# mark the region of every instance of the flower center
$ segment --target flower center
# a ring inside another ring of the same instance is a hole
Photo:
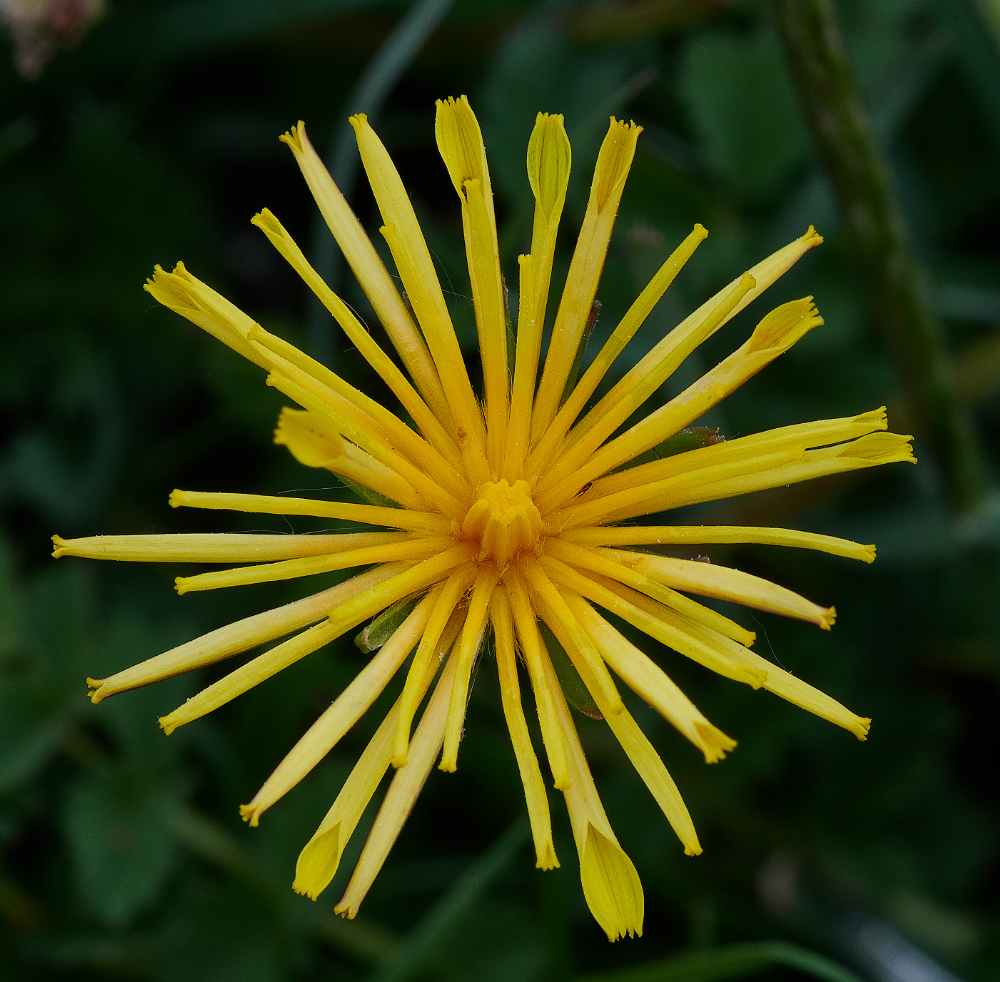
[[[501,570],[522,551],[535,550],[543,533],[542,517],[532,499],[528,484],[523,480],[516,481],[512,486],[505,480],[485,483],[480,489],[478,498],[468,511],[462,526],[463,535],[468,539],[478,538],[481,544],[479,562],[492,557]]]

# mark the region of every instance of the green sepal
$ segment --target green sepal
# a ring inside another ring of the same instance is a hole
[[[615,470],[615,472],[668,457],[724,442],[725,438],[717,429],[701,426],[685,428],[649,450],[637,456]]]
[[[603,719],[601,712],[578,672],[567,654],[552,632],[543,622],[539,621],[539,627],[554,669],[568,703],[584,715],[592,719]]]
[[[398,503],[367,487],[338,474],[337,477],[344,485],[370,504],[378,506],[396,508],[401,507]]]
[[[374,652],[386,643],[414,609],[417,603],[421,598],[422,594],[415,594],[391,604],[355,637],[355,643],[359,650],[366,654]]]

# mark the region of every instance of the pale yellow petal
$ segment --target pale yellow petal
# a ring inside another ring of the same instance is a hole
[[[451,427],[450,412],[442,384],[422,338],[416,328],[392,280],[368,237],[308,139],[302,122],[280,138],[291,149],[321,212],[350,266],[421,394],[447,430]]]
[[[371,706],[421,637],[440,589],[436,588],[416,606],[388,640],[301,738],[273,772],[248,805],[241,806],[241,815],[252,827],[258,824],[260,816],[316,766]]]
[[[398,700],[379,727],[316,832],[300,853],[292,889],[315,900],[329,884],[336,873],[345,848],[364,812],[390,765],[398,708]],[[421,699],[437,673],[441,661],[453,643],[458,631],[458,624],[450,624],[442,637],[437,659],[433,659],[422,682]]]
[[[412,739],[406,764],[396,771],[344,895],[335,908],[336,912],[349,918],[355,917],[360,905],[385,861],[415,803],[442,746],[455,670],[455,660],[453,656],[448,659]]]
[[[456,663],[455,676],[448,713],[448,719],[440,770],[451,772],[456,770],[459,745],[464,727],[471,672],[479,652],[487,622],[490,602],[498,581],[498,574],[494,563],[481,564],[477,571],[460,640],[454,656]]]
[[[542,776],[524,715],[518,678],[513,615],[509,598],[504,589],[494,591],[491,606],[491,619],[495,632],[497,664],[503,710],[523,787],[536,855],[536,868],[551,869],[559,866],[553,842],[549,806]]]
[[[452,524],[445,516],[424,512],[412,512],[404,509],[346,502],[339,502],[284,496],[274,496],[220,492],[199,492],[176,489],[170,495],[170,506],[175,507],[191,507],[215,510],[229,510],[256,514],[287,515],[336,519],[435,535],[445,534],[452,530]]]
[[[548,683],[553,689],[554,702],[567,751],[567,759],[571,781],[564,792],[580,863],[580,874],[584,895],[591,912],[611,941],[626,936],[642,935],[644,900],[641,883],[633,864],[616,839],[598,794],[567,704],[550,661],[545,654],[544,666]]]
[[[105,679],[88,679],[87,684],[92,688],[91,699],[95,704],[112,695],[181,674],[192,669],[212,664],[276,639],[324,618],[332,606],[346,601],[406,570],[409,564],[396,563],[376,568],[307,598],[242,619],[132,666]]]
[[[624,185],[633,160],[637,141],[642,128],[633,123],[626,124],[612,118],[599,154],[587,208],[558,309],[536,397],[532,425],[532,437],[537,440],[552,420],[559,406],[595,297]]]

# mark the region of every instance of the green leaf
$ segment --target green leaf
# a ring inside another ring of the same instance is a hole
[[[808,138],[777,40],[770,32],[751,36],[731,36],[715,33],[700,35],[688,44],[682,70],[682,91],[689,109],[692,124],[698,134],[705,161],[736,193],[754,202],[772,198],[803,159],[808,146]]]
[[[109,767],[86,774],[70,793],[64,818],[64,832],[70,849],[78,891],[86,904],[101,921],[113,926],[126,924],[155,899],[172,871],[176,852],[170,824],[177,803],[174,791],[149,773],[121,767]]]
[[[577,982],[716,982],[748,978],[770,968],[781,966],[793,968],[824,982],[862,982],[855,973],[824,957],[799,946],[779,941],[771,941],[737,945],[679,956],[618,971],[581,976]]]

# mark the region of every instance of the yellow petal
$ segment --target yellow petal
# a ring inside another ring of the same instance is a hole
[[[379,727],[316,832],[300,853],[292,889],[315,900],[333,879],[348,842],[390,764],[399,705],[397,701]],[[450,648],[457,634],[458,625],[450,625],[442,637],[438,657],[433,659],[422,682],[421,699],[437,673],[441,660]]]
[[[300,498],[289,496],[274,496],[219,492],[198,492],[175,489],[170,496],[171,507],[192,507],[215,510],[228,510],[258,514],[289,515],[337,519],[431,534],[447,534],[452,527],[448,519],[438,514],[410,511],[398,508]]]
[[[460,566],[453,571],[445,582],[439,594],[410,667],[400,700],[392,764],[398,769],[404,767],[407,761],[411,725],[420,702],[422,680],[438,649],[439,641],[452,618],[458,604],[476,576],[476,566],[470,562]]]
[[[252,362],[264,368],[269,368],[269,362],[247,342],[247,336],[254,323],[252,319],[215,291],[189,273],[183,263],[178,263],[172,272],[168,273],[157,265],[144,287],[157,301],[189,320]]]
[[[551,869],[559,866],[553,842],[549,806],[541,773],[524,715],[518,678],[513,617],[509,599],[504,589],[494,591],[491,606],[491,618],[496,638],[496,655],[503,710],[523,787],[536,855],[536,868]]]
[[[265,562],[302,557],[326,555],[358,547],[405,540],[405,533],[387,533],[395,539],[383,538],[384,533],[348,533],[324,535],[217,533],[144,534],[142,535],[110,535],[64,540],[58,536],[53,536],[55,559],[65,555],[108,560],[154,562]]]
[[[271,242],[308,285],[341,326],[350,341],[386,383],[429,441],[454,468],[462,461],[454,441],[404,375],[374,340],[352,311],[328,286],[308,262],[295,242],[272,213],[264,208],[251,222],[262,230]],[[330,384],[333,373],[267,332],[252,329],[249,336],[292,361],[297,356],[301,368],[303,359],[320,378]],[[372,412],[372,401],[368,400],[364,407]],[[434,466],[433,458],[425,458],[430,466]]]
[[[536,397],[532,426],[533,439],[537,439],[552,420],[559,406],[595,297],[624,185],[633,160],[637,141],[642,128],[633,123],[626,124],[612,118],[599,154],[587,208],[564,288]]]
[[[533,452],[529,467],[533,473],[541,473],[542,469],[552,458],[566,434],[617,357],[629,342],[698,246],[709,234],[699,223],[664,263],[631,307],[570,394]],[[698,336],[693,336],[688,343],[693,348],[698,342]]]
[[[335,908],[336,912],[349,918],[355,917],[360,905],[385,861],[415,803],[432,768],[443,741],[455,668],[455,657],[449,657],[411,742],[407,763],[396,771],[344,895]]]
[[[440,769],[447,772],[455,772],[457,765],[457,755],[464,726],[471,671],[480,649],[486,625],[490,602],[499,577],[494,564],[482,564],[477,572],[460,641],[455,653],[456,673],[449,706],[447,726]]]
[[[580,864],[581,881],[585,898],[592,913],[611,941],[626,935],[642,934],[644,903],[642,888],[635,867],[618,843],[599,797],[567,704],[551,664],[546,655],[545,668],[548,683],[553,689],[554,701],[567,752],[567,759],[571,782],[564,792]]]
[[[600,546],[710,544],[761,544],[810,549],[848,558],[857,559],[870,564],[875,560],[875,545],[864,545],[829,535],[778,528],[706,525],[702,526],[636,526],[620,527],[598,526],[565,530],[562,539],[585,545]]]
[[[550,686],[546,669],[548,658],[538,629],[536,615],[529,596],[527,586],[516,571],[511,571],[505,579],[505,584],[511,603],[517,635],[531,681],[541,733],[554,785],[558,789],[565,790],[570,783],[565,744],[556,706],[554,690]]]
[[[609,665],[635,693],[655,709],[702,752],[707,763],[716,763],[736,746],[736,742],[712,725],[674,682],[643,652],[630,642],[578,595],[567,590],[567,601],[586,628]]]
[[[321,212],[350,266],[421,394],[441,421],[450,421],[450,413],[441,382],[425,345],[377,252],[308,139],[302,122],[280,138],[291,149]]]
[[[529,347],[533,354],[534,366],[538,361],[542,326],[544,322],[556,238],[570,177],[572,154],[562,115],[538,113],[527,151],[527,169],[529,182],[535,201],[531,254],[535,281],[531,318],[537,325],[537,336]]]
[[[212,664],[271,641],[322,619],[333,606],[361,594],[373,586],[390,579],[406,569],[407,564],[390,564],[366,572],[317,594],[289,604],[242,619],[130,667],[105,679],[88,679],[87,684],[92,688],[91,699],[95,704],[112,695],[181,674],[192,669]]]
[[[641,936],[644,913],[644,900],[641,884],[635,866],[617,842],[588,823],[586,828],[584,848],[580,857],[581,879],[585,899],[592,914],[612,942],[626,936]]]
[[[421,601],[374,656],[288,753],[248,805],[241,806],[241,815],[252,826],[256,826],[262,814],[302,779],[339,741],[369,708],[401,665],[422,634],[439,591],[438,588]]]
[[[175,588],[179,594],[310,576],[375,563],[422,560],[439,553],[454,541],[450,538],[408,537],[402,541],[389,541],[327,555],[306,557],[175,578]],[[398,533],[357,533],[359,535],[396,537]]]

